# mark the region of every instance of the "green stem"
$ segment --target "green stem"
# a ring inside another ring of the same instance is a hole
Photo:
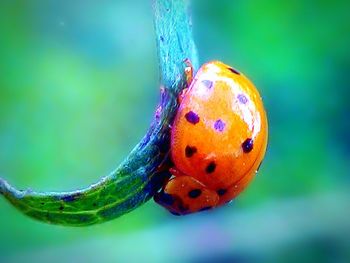
[[[186,58],[190,59],[195,68],[197,68],[197,57],[191,31],[191,24],[187,15],[187,0],[154,0],[153,4],[155,29],[157,38],[157,45],[162,88],[161,93],[160,103],[156,111],[154,120],[147,133],[141,141],[115,171],[103,178],[97,183],[85,189],[69,192],[59,192],[41,193],[28,190],[22,191],[16,189],[0,178],[0,193],[23,213],[31,217],[48,223],[73,226],[84,226],[107,221],[131,211],[149,200],[161,186],[163,181],[170,175],[167,171],[160,172],[156,170],[166,158],[169,147],[169,127],[176,112],[177,106],[177,97],[181,90],[185,87],[184,62]]]

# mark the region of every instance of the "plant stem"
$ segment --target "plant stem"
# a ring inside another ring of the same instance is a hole
[[[74,226],[84,226],[107,221],[131,211],[149,200],[161,186],[164,180],[169,176],[169,172],[157,170],[166,157],[169,150],[170,140],[169,135],[169,127],[177,109],[177,97],[181,90],[185,87],[184,62],[186,58],[191,60],[195,68],[197,67],[197,57],[191,31],[191,24],[187,14],[187,5],[185,0],[155,0],[153,4],[155,28],[157,39],[157,43],[161,81],[161,94],[160,103],[156,111],[154,120],[145,136],[116,170],[93,185],[85,189],[69,192],[34,192],[30,190],[21,191],[16,189],[0,178],[0,193],[17,208],[26,215],[41,221],[54,224]]]

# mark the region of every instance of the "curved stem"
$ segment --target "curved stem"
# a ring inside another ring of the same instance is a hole
[[[167,171],[156,170],[166,157],[169,147],[169,126],[175,114],[177,107],[177,97],[179,93],[185,86],[184,61],[187,58],[191,60],[196,69],[197,63],[197,57],[191,31],[191,24],[187,12],[187,0],[154,0],[153,4],[155,29],[157,38],[157,44],[162,88],[160,102],[155,114],[154,120],[145,136],[116,170],[95,184],[85,189],[70,192],[54,193],[41,193],[28,190],[22,191],[16,189],[0,178],[0,193],[23,213],[33,218],[49,223],[74,226],[84,226],[103,222],[115,218],[132,210],[149,200],[161,186],[164,179],[170,175]]]

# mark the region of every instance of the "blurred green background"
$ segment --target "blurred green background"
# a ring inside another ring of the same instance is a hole
[[[350,256],[350,73],[350,1],[279,1],[227,0],[205,1],[192,1],[194,33],[201,62],[218,59],[239,69],[252,79],[261,92],[268,113],[270,133],[268,151],[258,176],[247,190],[232,204],[214,211],[177,218],[171,215],[152,201],[127,215],[105,224],[84,228],[67,228],[39,223],[22,215],[0,197],[0,262],[350,262]],[[158,100],[158,70],[150,1],[47,1],[1,0],[0,8],[0,175],[19,188],[62,191],[85,187],[107,174],[123,159],[144,134],[148,127]]]

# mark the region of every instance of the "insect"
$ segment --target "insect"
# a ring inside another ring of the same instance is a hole
[[[171,159],[174,165],[170,170],[172,176],[155,196],[155,201],[176,215],[182,215],[210,209],[223,205],[233,199],[247,187],[257,172],[265,154],[267,145],[268,127],[266,114],[260,94],[249,79],[235,69],[218,61],[205,63],[193,78],[191,66],[186,71],[188,82],[188,86],[179,97],[179,107],[171,131],[171,142],[170,151]]]

